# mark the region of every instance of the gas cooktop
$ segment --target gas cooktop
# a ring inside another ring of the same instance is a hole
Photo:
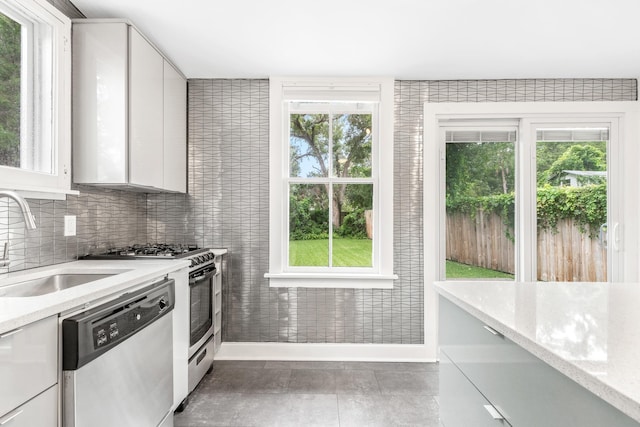
[[[196,245],[190,245],[159,243],[152,244],[148,243],[146,244],[135,244],[130,246],[109,248],[104,252],[83,257],[85,259],[116,259],[139,258],[150,258],[154,257],[175,258],[184,258],[209,251],[206,249],[200,248]]]

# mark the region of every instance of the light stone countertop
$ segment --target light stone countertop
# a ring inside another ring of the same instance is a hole
[[[58,273],[90,273],[99,274],[118,273],[116,275],[45,295],[29,297],[0,297],[0,334],[17,328],[52,315],[74,309],[86,308],[119,296],[129,289],[145,284],[149,284],[167,274],[189,266],[189,261],[183,260],[130,260],[82,260],[15,272],[0,274],[0,287],[7,286],[24,281]]]
[[[449,281],[435,283],[435,289],[441,295],[595,394],[635,420],[640,422],[640,283],[533,283]]]

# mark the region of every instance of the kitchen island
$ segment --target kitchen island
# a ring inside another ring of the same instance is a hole
[[[492,425],[493,419],[513,425],[608,425],[623,426],[640,425],[640,311],[640,285],[616,283],[536,283],[449,281],[436,283],[435,287],[440,296],[441,408],[445,427],[456,426],[457,422],[447,423],[447,412],[455,414],[458,406],[469,415],[468,404],[458,402],[464,394],[460,391],[469,383],[471,392],[479,392],[475,399],[483,408],[477,413],[490,412],[490,420],[485,424],[468,415],[475,425]],[[457,393],[451,398],[446,394],[450,391]]]

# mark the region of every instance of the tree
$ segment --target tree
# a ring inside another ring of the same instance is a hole
[[[21,25],[0,13],[0,165],[20,167],[20,109],[21,43]]]
[[[536,148],[536,159],[537,185],[541,187],[549,183],[548,179],[547,172],[552,166],[571,146],[577,144],[573,142],[559,141],[538,141]],[[596,141],[594,142],[580,142],[579,145],[586,145],[594,147],[598,149],[603,153],[606,153],[606,141]]]
[[[515,161],[513,143],[505,142],[488,142],[478,143],[473,142],[469,143],[449,143],[446,147],[446,185],[448,197],[475,197],[499,194],[508,194],[514,190],[514,165]]]
[[[290,136],[291,169],[292,176],[323,177],[333,176],[338,178],[371,176],[371,114],[337,114],[331,117],[327,114],[292,114],[290,118]],[[333,188],[333,208],[332,223],[335,228],[340,227],[342,222],[342,211],[348,197],[349,189],[358,184],[349,185],[342,182]],[[332,126],[332,162],[328,160],[329,146],[329,126]],[[329,193],[329,184],[326,184],[327,194]],[[331,162],[332,171],[328,170]]]
[[[566,170],[589,171],[606,171],[606,154],[598,148],[590,145],[572,145],[559,157],[553,163],[548,170],[543,173],[544,180],[552,185],[560,185]]]

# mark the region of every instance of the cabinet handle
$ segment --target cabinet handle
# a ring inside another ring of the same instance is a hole
[[[483,325],[484,330],[485,329],[492,334],[502,338],[505,336],[494,329],[486,325]]]
[[[22,331],[23,329],[21,328],[19,329],[18,329],[8,332],[4,334],[0,335],[0,339],[6,338],[10,336],[14,335]]]
[[[23,409],[21,409],[12,414],[10,414],[5,418],[0,420],[0,426],[6,424],[17,417],[18,416],[23,412]]]
[[[485,410],[487,410],[487,411],[494,420],[503,420],[504,418],[495,408],[494,406],[490,405],[484,405]]]

